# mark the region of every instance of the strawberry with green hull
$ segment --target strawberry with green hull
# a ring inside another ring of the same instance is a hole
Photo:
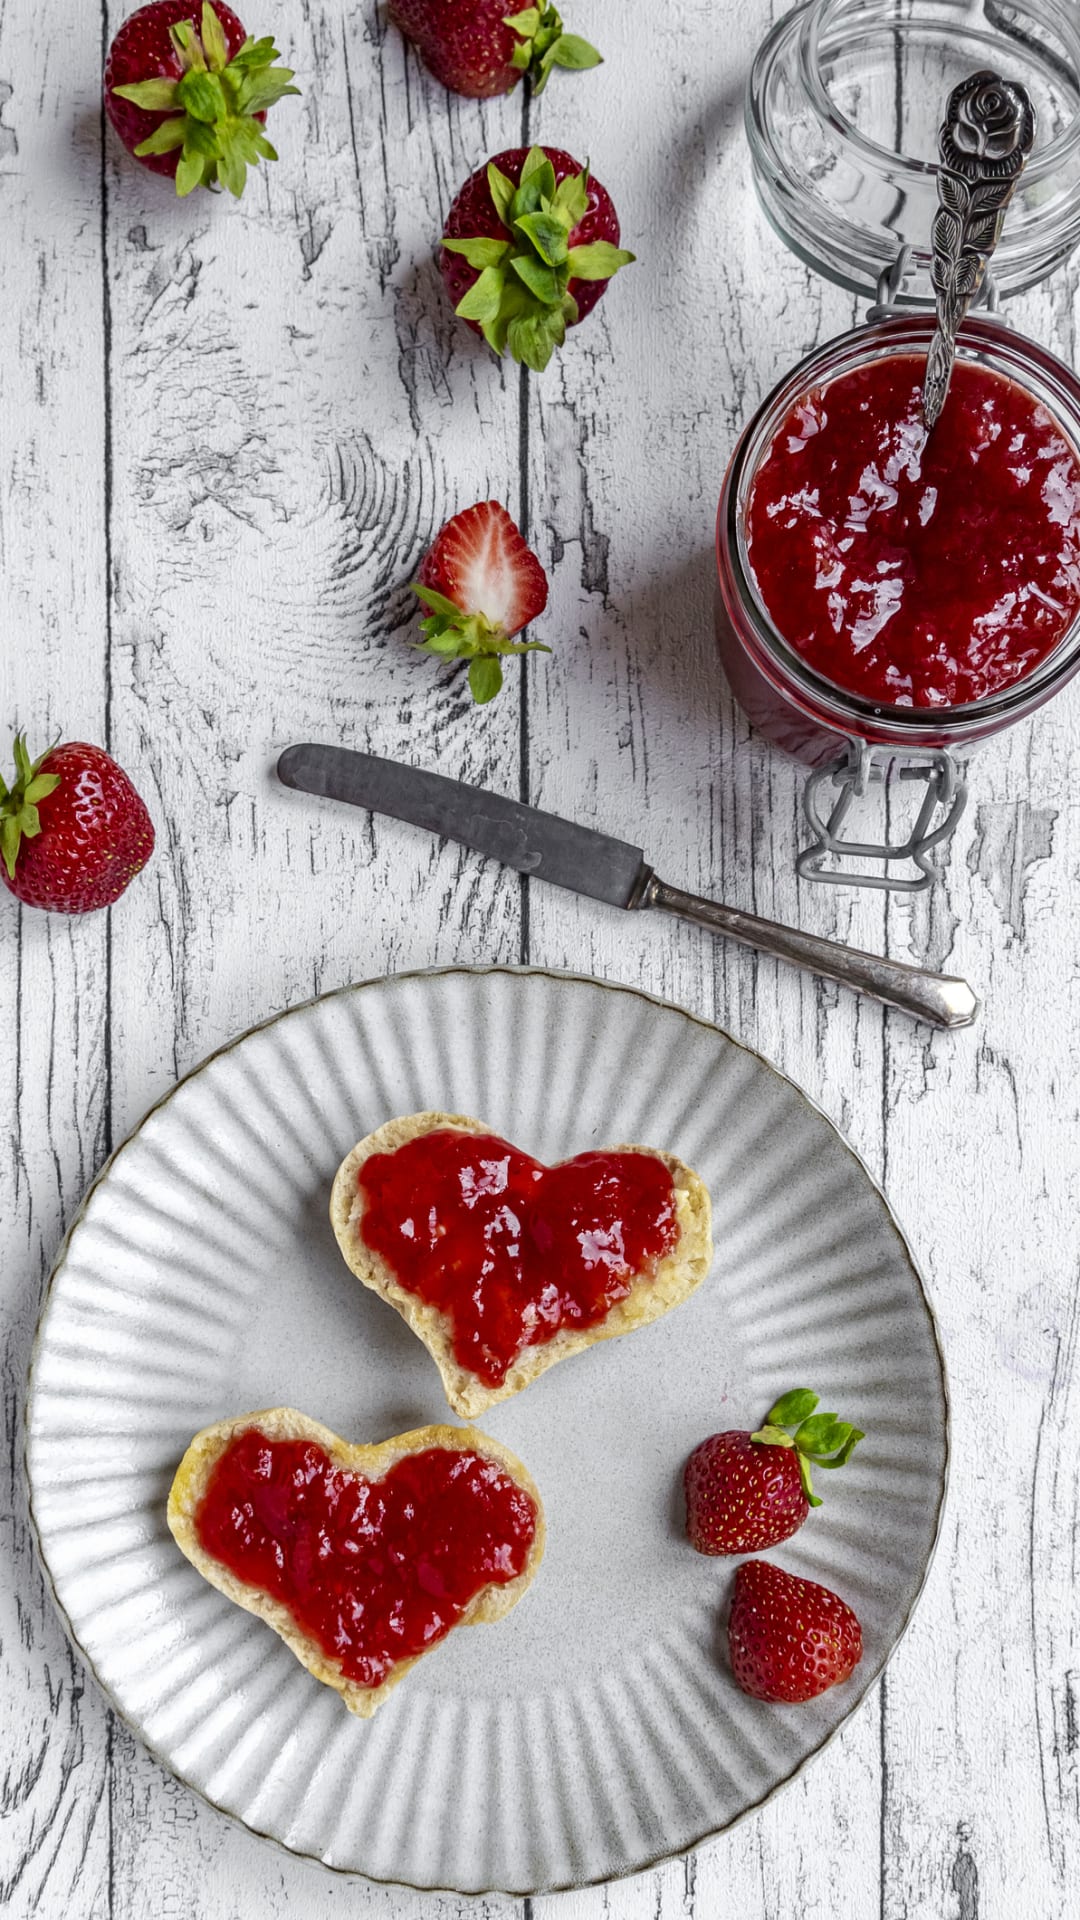
[[[219,0],[153,0],[123,22],[111,45],[104,74],[104,99],[108,117],[126,148],[150,170],[174,178],[178,195],[185,195],[198,186],[225,186],[237,199],[242,194],[248,167],[278,157],[263,131],[267,110],[285,95],[298,93],[291,70],[274,64],[280,56],[271,38],[251,39],[234,12]]]
[[[503,683],[500,656],[550,650],[538,642],[516,642],[512,637],[544,610],[548,596],[547,574],[504,507],[494,500],[464,510],[445,524],[423,561],[413,589],[430,612],[421,624],[426,637],[418,646],[444,659],[468,658],[470,691],[478,705],[495,698]]]
[[[728,1629],[729,1652],[734,1679],[743,1692],[769,1702],[794,1704],[806,1702],[847,1679],[862,1658],[862,1629],[852,1609],[833,1591],[817,1583],[801,1579],[768,1562],[750,1559],[738,1567]]]
[[[448,89],[471,98],[485,98],[509,93],[527,72],[535,95],[541,92],[554,67],[579,71],[601,64],[600,53],[579,36],[566,32],[555,6],[535,6],[508,12],[506,0],[389,0],[389,14],[404,35],[415,44],[427,68]]]
[[[830,1413],[817,1413],[818,1397],[807,1389],[794,1389],[772,1406],[762,1427],[753,1433],[737,1429],[713,1435],[693,1451],[684,1470],[688,1535],[694,1547],[703,1554],[724,1555],[762,1551],[790,1537],[805,1522],[811,1507],[822,1504],[812,1489],[811,1464],[832,1470],[844,1466],[864,1433]]]
[[[611,277],[636,256],[619,247],[620,229],[616,211],[607,190],[564,150],[535,147],[501,152],[469,178],[453,202],[443,237],[441,272],[456,311],[500,356],[508,350],[514,359],[538,371],[546,367],[554,350],[563,344],[567,328],[586,318],[603,294]]]
[[[145,864],[154,848],[154,829],[145,806],[127,775],[102,748],[79,741],[55,746],[32,762],[21,733],[14,741],[16,776],[10,787],[0,778],[0,879],[22,903],[58,912],[85,913],[114,903]]]

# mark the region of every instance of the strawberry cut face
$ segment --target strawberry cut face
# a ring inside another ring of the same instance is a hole
[[[448,1129],[412,1139],[392,1153],[372,1154],[359,1169],[358,1188],[362,1206],[356,1231],[366,1245],[385,1260],[404,1289],[447,1316],[456,1360],[487,1386],[499,1387],[524,1349],[548,1343],[562,1329],[592,1328],[675,1248],[680,1233],[672,1174],[659,1156],[633,1151],[587,1153],[550,1169],[496,1136],[461,1133]]]

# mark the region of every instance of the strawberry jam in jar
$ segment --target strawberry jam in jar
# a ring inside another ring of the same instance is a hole
[[[729,466],[718,517],[719,645],[729,683],[751,721],[777,745],[822,768],[854,743],[942,751],[992,734],[1027,715],[1066,684],[1080,665],[1080,385],[1057,358],[988,314],[964,323],[945,412],[928,437],[921,418],[921,387],[933,315],[889,314],[827,344],[778,385],[746,428]]]

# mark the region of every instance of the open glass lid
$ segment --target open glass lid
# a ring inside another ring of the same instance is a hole
[[[956,83],[985,67],[1025,86],[1036,109],[1038,134],[994,261],[994,288],[1001,297],[1018,293],[1042,280],[1080,244],[1080,7],[1075,0],[876,0],[809,0],[782,18],[760,46],[750,76],[746,112],[756,185],[767,215],[785,242],[814,269],[858,293],[872,296],[886,275],[892,297],[913,304],[932,303],[930,235],[938,198],[938,130],[943,100]],[[903,286],[898,286],[897,262],[904,256]]]

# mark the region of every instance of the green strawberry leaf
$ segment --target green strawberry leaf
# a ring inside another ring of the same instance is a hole
[[[520,279],[545,307],[560,308],[563,288],[556,270],[538,260],[523,255],[514,257],[510,264]]]
[[[14,879],[17,853],[24,830],[19,818],[6,813],[0,825],[0,849],[9,879]],[[28,837],[33,837],[32,831]]]
[[[528,151],[522,166],[519,184],[523,185],[536,176],[551,176],[551,193],[554,194],[554,169],[543,147],[539,145],[532,145]]]
[[[60,776],[53,774],[38,774],[30,782],[25,791],[24,804],[35,807],[37,802],[45,798],[60,786]],[[1,797],[7,798],[6,787]]]
[[[212,125],[225,119],[229,112],[220,75],[207,72],[193,71],[182,78],[176,87],[176,97],[178,102],[191,117],[207,125]]]
[[[472,320],[481,325],[494,321],[499,313],[505,276],[498,267],[488,267],[483,270],[476,281],[459,302],[455,310],[460,317]]]
[[[459,254],[478,272],[487,267],[500,265],[510,252],[511,242],[482,237],[478,238],[458,240],[444,237],[442,243],[444,250]]]
[[[840,1445],[838,1451],[830,1458],[816,1458],[816,1464],[822,1468],[833,1469],[841,1467],[847,1463],[855,1446],[866,1436],[861,1430],[851,1427],[846,1437]]]
[[[578,35],[563,33],[551,45],[544,56],[545,66],[552,64],[571,71],[584,71],[603,63],[601,53]]]
[[[492,163],[489,163],[486,170],[489,190],[498,215],[504,225],[509,225],[509,210],[514,198],[516,190],[513,182]]]
[[[568,175],[558,185],[554,199],[554,207],[562,212],[569,224],[568,230],[572,232],[584,217],[588,209],[587,170],[584,174]]]
[[[811,1415],[819,1404],[819,1396],[806,1389],[794,1389],[783,1395],[765,1417],[765,1424],[776,1426],[785,1426],[797,1424]]]
[[[602,241],[570,249],[569,256],[570,278],[585,281],[597,281],[609,279],[623,266],[634,262],[636,257],[633,253]]]
[[[476,704],[486,704],[497,695],[503,684],[503,674],[501,665],[497,657],[490,655],[480,655],[471,661],[468,674],[469,687]]]
[[[179,197],[185,197],[203,182],[205,170],[205,157],[186,144],[178,164],[175,178],[176,190]]]
[[[552,649],[544,643],[532,642],[510,642],[501,651],[510,654],[523,654],[535,651],[540,651],[551,654]]]
[[[204,0],[201,18],[201,38],[210,69],[216,72],[222,71],[228,64],[228,49],[226,37],[218,16],[209,0]]]
[[[444,629],[430,634],[423,642],[416,643],[418,650],[423,650],[444,658],[457,657],[463,650],[462,637],[457,631]]]
[[[507,343],[514,358],[534,371],[541,372],[546,369],[555,347],[562,344],[562,338],[553,330],[551,322],[558,318],[561,325],[561,316],[547,315],[532,315],[511,320],[507,333]]]
[[[511,16],[504,17],[502,23],[527,39],[534,38],[540,25],[541,14],[539,8],[531,7]]]
[[[751,1434],[750,1438],[753,1443],[765,1445],[777,1445],[790,1448],[794,1446],[794,1442],[790,1435],[781,1427],[768,1423],[760,1429]]]
[[[451,600],[437,591],[419,582],[412,582],[411,589],[418,598],[435,613],[457,621],[461,616],[461,609]]]
[[[803,1453],[797,1453],[799,1467],[800,1479],[805,1496],[811,1508],[822,1505],[820,1498],[814,1493],[809,1462]]]
[[[186,72],[207,70],[207,65],[199,36],[190,22],[182,21],[169,28],[170,37]]]
[[[185,138],[185,117],[180,115],[161,122],[148,138],[136,146],[134,150],[135,155],[139,157],[149,154],[161,154],[183,146]]]
[[[795,1443],[801,1452],[811,1455],[832,1451],[833,1444],[838,1446],[840,1442],[831,1443],[830,1438],[837,1425],[837,1416],[833,1413],[819,1413],[810,1416],[799,1425],[795,1435]]]
[[[568,230],[564,220],[553,212],[541,211],[521,216],[515,223],[515,231],[524,235],[531,243],[543,262],[555,266],[563,264],[568,258],[567,236]]]
[[[177,107],[178,83],[167,79],[153,79],[142,82],[112,88],[115,96],[128,101],[146,111],[171,111]]]

